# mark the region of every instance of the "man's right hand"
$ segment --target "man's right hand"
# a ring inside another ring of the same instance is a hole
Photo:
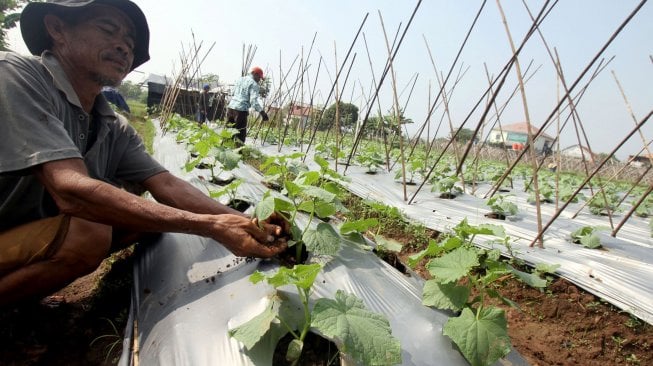
[[[260,115],[263,121],[268,121],[269,119],[269,118],[266,112],[261,110]]]
[[[234,254],[238,256],[251,256],[265,258],[274,256],[285,250],[287,247],[285,240],[279,238],[283,233],[284,229],[280,226],[268,223],[264,223],[261,228],[252,220],[244,216],[232,214],[213,215],[212,220],[214,224],[211,228],[209,236],[222,244]]]

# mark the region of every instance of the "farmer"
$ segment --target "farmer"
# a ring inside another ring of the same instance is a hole
[[[271,257],[284,249],[285,243],[269,246],[287,223],[280,221],[259,223],[213,200],[191,185],[169,173],[146,152],[141,140],[123,117],[116,115],[101,94],[102,86],[117,86],[130,71],[148,60],[149,29],[144,14],[133,2],[126,0],[56,0],[29,3],[22,12],[20,23],[23,38],[33,57],[0,51],[0,109],[2,117],[0,131],[3,141],[0,145],[0,305],[49,294],[65,286],[77,278],[95,270],[104,258],[113,251],[127,246],[148,233],[179,232],[194,234],[216,239],[237,256]],[[133,193],[149,191],[157,203]]]
[[[249,109],[252,108],[259,113],[263,121],[268,121],[268,116],[258,101],[260,88],[258,83],[263,77],[263,70],[259,67],[253,67],[249,75],[241,77],[235,84],[232,92],[232,96],[227,108],[227,116],[228,122],[232,124],[239,132],[237,138],[244,144],[247,133],[247,121]]]
[[[210,106],[209,102],[210,98],[209,92],[210,88],[209,84],[205,84],[202,91],[199,95],[198,108],[198,117],[197,115],[199,126],[205,123],[207,119]]]

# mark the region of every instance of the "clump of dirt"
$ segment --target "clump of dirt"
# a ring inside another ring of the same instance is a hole
[[[41,301],[35,300],[0,308],[0,365],[50,365],[54,366],[115,365],[120,357],[125,326],[127,321],[132,283],[132,248],[114,254],[110,259],[105,260],[95,272],[79,279],[46,299],[53,301]]]

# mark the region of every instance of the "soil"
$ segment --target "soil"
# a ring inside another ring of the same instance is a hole
[[[120,357],[124,328],[127,320],[132,280],[132,250],[126,250],[105,261],[97,271],[77,281],[54,295],[64,303],[48,305],[38,301],[29,302],[0,309],[0,365],[115,365]],[[554,278],[550,286],[544,291],[531,288],[513,278],[500,284],[498,289],[503,295],[519,304],[520,310],[497,304],[505,309],[509,325],[509,333],[514,347],[532,366],[565,365],[653,365],[653,326],[627,314],[561,278]],[[408,256],[420,249],[405,245],[397,262],[403,266]],[[385,235],[405,243],[411,242],[404,231],[395,235]],[[423,262],[414,271],[425,278],[429,278]]]

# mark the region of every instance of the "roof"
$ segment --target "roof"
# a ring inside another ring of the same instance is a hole
[[[297,105],[293,105],[290,111],[290,115],[295,116],[310,116],[312,109],[312,108],[307,106],[305,107]]]
[[[501,130],[504,132],[512,132],[517,133],[528,134],[528,128],[529,124],[526,122],[518,122],[520,123],[515,123],[501,126]],[[530,125],[531,134],[535,134],[540,130]],[[554,138],[546,133],[542,133],[541,137],[553,140]],[[492,130],[499,130],[499,127],[496,127]]]

